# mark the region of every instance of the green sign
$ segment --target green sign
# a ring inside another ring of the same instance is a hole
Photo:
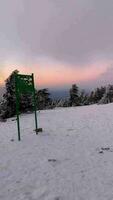
[[[34,92],[34,88],[33,79],[32,75],[25,75],[17,74],[16,76],[17,88],[19,93],[33,93]]]
[[[19,142],[21,140],[20,135],[20,129],[19,114],[19,107],[20,95],[23,94],[29,94],[29,93],[33,95],[33,104],[35,112],[35,120],[36,130],[36,134],[38,134],[37,116],[36,107],[35,91],[34,82],[34,78],[33,74],[31,75],[16,74],[15,77],[15,81],[16,97],[16,108],[17,120],[18,134],[18,138]]]

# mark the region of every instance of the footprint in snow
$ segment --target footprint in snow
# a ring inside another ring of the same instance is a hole
[[[56,162],[58,160],[54,159],[48,159],[48,162]]]
[[[56,159],[48,159],[48,163],[49,161],[54,168],[58,163]]]
[[[106,151],[109,152],[113,152],[113,150],[108,147],[101,147],[101,149],[99,151],[100,154],[102,154]]]

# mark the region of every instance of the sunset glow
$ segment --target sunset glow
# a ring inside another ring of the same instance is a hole
[[[21,72],[19,73],[28,74],[34,73],[35,75],[35,81],[37,86],[42,87],[48,87],[52,88],[57,87],[64,87],[68,85],[70,85],[74,83],[80,83],[86,81],[94,80],[98,78],[100,75],[106,71],[108,65],[108,61],[107,63],[97,63],[90,65],[84,66],[83,68],[79,66],[75,66],[65,65],[57,63],[47,63],[43,62],[36,65],[36,64],[31,67],[30,66],[26,66],[22,67],[17,65],[11,65],[14,67],[4,66],[4,67],[0,72],[0,85],[2,85],[4,84],[4,80],[8,77],[13,70],[17,69]]]
[[[41,88],[45,87],[52,88],[69,88],[74,83],[78,84],[78,86],[88,89],[106,84],[112,83],[113,77],[113,23],[113,16],[112,1],[103,0],[102,3],[98,0],[85,2],[82,0],[51,1],[35,0],[22,0],[18,1],[12,0],[6,2],[5,0],[0,2],[0,76],[0,86],[4,85],[4,80],[10,75],[13,70],[18,69],[21,74],[29,74],[34,73],[36,86]]]

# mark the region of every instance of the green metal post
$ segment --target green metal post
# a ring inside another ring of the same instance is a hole
[[[34,105],[35,113],[35,120],[36,130],[36,134],[38,134],[38,126],[37,117],[36,104],[35,92],[34,79],[34,75],[32,73],[32,77],[33,87],[33,91],[34,89],[33,94]]]
[[[17,84],[18,84],[17,81],[17,75],[15,75],[15,82],[16,96],[16,109],[17,121],[18,135],[18,141],[22,140],[21,139],[20,136],[20,128],[19,115],[19,96]]]

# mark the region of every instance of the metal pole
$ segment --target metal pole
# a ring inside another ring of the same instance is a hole
[[[34,79],[34,75],[32,73],[32,77],[33,89],[33,97],[34,103],[35,117],[35,122],[36,130],[36,134],[38,134],[38,126],[37,117],[36,104],[35,92]]]
[[[19,98],[18,87],[17,80],[18,82],[17,77],[17,75],[15,75],[15,83],[16,97],[16,108],[17,122],[18,136],[18,141],[20,141],[21,140],[20,135],[20,128],[19,115]]]

